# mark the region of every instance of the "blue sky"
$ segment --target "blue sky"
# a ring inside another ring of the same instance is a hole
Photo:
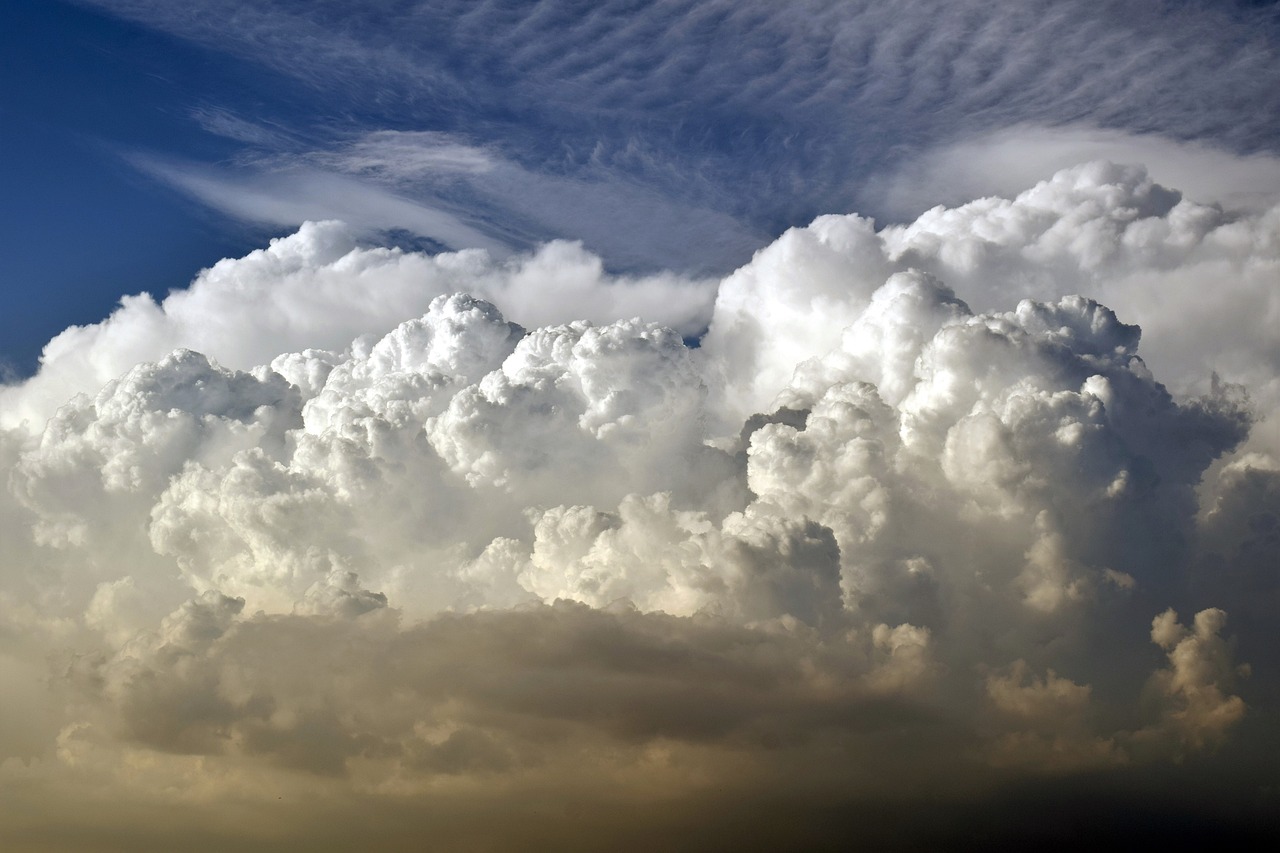
[[[0,13],[5,229],[0,278],[7,292],[0,360],[19,375],[32,372],[41,344],[66,325],[100,320],[121,295],[146,290],[161,296],[221,257],[240,255],[309,218],[342,218],[379,235],[370,239],[430,248],[474,246],[517,252],[554,236],[581,240],[615,269],[724,273],[785,229],[822,213],[858,210],[884,221],[919,213],[925,196],[900,186],[922,156],[1005,129],[1111,133],[1120,140],[1189,142],[1238,154],[1273,153],[1280,145],[1280,23],[1272,3],[1215,2],[931,3],[793,2],[284,2],[117,0],[11,0]],[[933,180],[928,203],[963,201],[977,189]]]
[[[75,5],[19,0],[0,10],[4,85],[0,93],[3,126],[0,171],[6,209],[1,277],[9,301],[3,314],[3,358],[19,371],[30,371],[42,343],[66,325],[101,320],[122,294],[147,290],[163,293],[189,279],[195,270],[262,240],[258,229],[246,229],[187,200],[161,184],[140,175],[119,154],[148,146],[216,159],[227,156],[232,149],[191,122],[189,108],[212,90],[243,99],[248,89],[243,70],[171,38]]]

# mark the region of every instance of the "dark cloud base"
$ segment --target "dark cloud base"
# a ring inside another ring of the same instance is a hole
[[[64,803],[70,809],[56,821],[26,827],[21,817],[8,817],[0,841],[12,853],[127,851],[174,849],[197,851],[353,850],[562,851],[741,851],[756,850],[975,851],[1027,849],[1061,851],[1143,844],[1166,850],[1269,849],[1280,837],[1274,793],[1254,792],[1253,802],[1229,802],[1228,796],[1242,793],[1235,776],[1229,788],[1218,787],[1223,774],[1196,762],[1141,779],[1113,774],[1019,784],[980,801],[822,796],[731,790],[662,801],[621,800],[590,790],[548,790],[513,801],[486,802],[483,796],[461,802],[449,798],[313,800],[301,804],[294,796],[267,803],[205,809]],[[11,814],[25,805],[40,814],[48,802],[26,802],[20,793],[4,807]]]

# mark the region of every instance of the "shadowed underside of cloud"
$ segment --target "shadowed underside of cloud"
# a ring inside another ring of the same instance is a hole
[[[356,823],[389,850],[431,837],[448,847],[590,849],[623,833],[637,846],[674,833],[678,848],[847,847],[851,834],[885,850],[1062,840],[1082,822],[1096,835],[1249,843],[1275,831],[1280,442],[1266,420],[1280,408],[1273,367],[1280,217],[1193,203],[1136,168],[1100,162],[1068,169],[1010,198],[987,198],[879,230],[859,215],[829,216],[788,232],[723,281],[614,277],[582,246],[560,243],[500,260],[478,250],[433,255],[366,247],[339,223],[312,224],[244,258],[223,261],[161,302],[132,297],[102,324],[69,329],[49,344],[38,376],[3,390],[0,645],[5,687],[0,837],[16,849],[172,844],[349,846]],[[484,169],[485,161],[435,143],[431,168]],[[374,148],[347,151],[375,169]]]

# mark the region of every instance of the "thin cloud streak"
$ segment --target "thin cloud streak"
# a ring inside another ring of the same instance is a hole
[[[510,254],[512,246],[463,221],[457,214],[394,194],[369,183],[316,169],[290,168],[278,172],[240,174],[189,163],[178,163],[136,154],[128,159],[140,170],[236,218],[259,223],[295,227],[308,220],[341,219],[372,229],[406,229],[453,249],[480,248],[502,255]]]

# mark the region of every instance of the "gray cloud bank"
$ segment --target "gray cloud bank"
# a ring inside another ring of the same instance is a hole
[[[1275,431],[1280,209],[1244,213],[1190,201],[1135,168],[1098,162],[1065,170],[1011,198],[986,198],[880,230],[860,216],[829,216],[788,232],[722,281],[609,276],[596,256],[565,242],[499,260],[479,250],[431,255],[365,247],[339,223],[314,223],[254,254],[220,263],[162,301],[131,297],[104,323],[70,329],[49,343],[38,375],[3,391],[0,624],[6,724],[0,732],[0,837],[12,849],[110,849],[114,846],[345,846],[574,849],[787,847],[908,849],[1010,841],[1053,845],[1090,813],[1089,835],[1183,841],[1253,841],[1276,831],[1276,609],[1280,604],[1280,438]]]

